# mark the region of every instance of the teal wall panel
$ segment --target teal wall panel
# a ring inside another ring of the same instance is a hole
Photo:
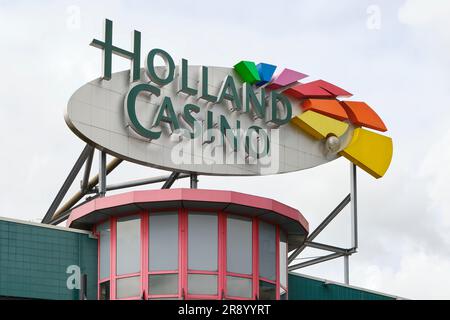
[[[66,273],[68,266],[73,265],[80,266],[81,272],[88,275],[88,283],[87,287],[88,299],[96,299],[97,267],[97,240],[84,233],[74,232],[5,220],[0,220],[0,296],[43,299],[52,299],[69,300],[78,299],[79,294],[78,290],[69,290],[66,283],[70,274]]]
[[[361,289],[333,283],[329,283],[324,281],[290,273],[288,277],[288,284],[289,300],[394,300],[396,297],[371,292]]]

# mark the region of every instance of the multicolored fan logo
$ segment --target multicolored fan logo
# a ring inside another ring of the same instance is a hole
[[[298,101],[299,112],[297,114],[293,109],[293,116],[290,123],[315,139],[323,140],[329,149],[333,150],[376,178],[383,177],[390,165],[393,153],[393,144],[391,138],[372,131],[374,130],[383,132],[387,131],[385,124],[374,110],[366,102],[341,100],[341,98],[350,98],[352,94],[337,86],[323,80],[318,80],[305,83],[299,81],[308,77],[308,75],[286,68],[275,76],[276,66],[265,63],[256,64],[250,61],[240,61],[233,68],[243,81],[258,87],[263,87],[267,90],[276,90]],[[343,141],[342,137],[351,127],[353,128],[353,134],[349,142]]]

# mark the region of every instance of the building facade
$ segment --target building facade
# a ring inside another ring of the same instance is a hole
[[[97,199],[75,209],[67,223],[69,227],[59,227],[4,218],[0,218],[0,299],[47,299],[70,300],[86,299],[93,300],[122,299],[286,299],[294,300],[325,299],[395,299],[395,297],[287,272],[287,252],[303,240],[308,230],[308,224],[301,214],[296,210],[273,200],[232,192],[191,189],[170,189],[132,192]]]

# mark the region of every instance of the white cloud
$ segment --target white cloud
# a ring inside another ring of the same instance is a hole
[[[413,299],[448,299],[448,289],[450,285],[450,278],[448,270],[450,270],[450,261],[447,257],[443,257],[438,255],[430,255],[420,251],[412,251],[403,255],[400,259],[400,266],[397,270],[390,268],[386,265],[359,265],[354,272],[358,275],[359,285],[383,292],[389,287],[389,293],[402,297]]]
[[[430,199],[430,209],[431,209],[439,213],[441,218],[440,220],[444,227],[450,228],[450,199],[449,194],[450,160],[450,130],[447,130],[447,132],[440,136],[436,137],[436,141],[431,145],[425,157],[419,172],[426,182],[427,192]]]
[[[448,60],[448,55],[450,52],[450,35],[448,31],[450,28],[450,2],[446,0],[434,0],[430,1],[412,0],[407,0],[400,8],[398,12],[398,17],[400,22],[405,24],[412,28],[412,30],[425,51],[429,46],[431,49],[429,53],[434,56],[437,56],[444,60]]]
[[[439,30],[446,31],[444,28],[449,26],[450,22],[448,19],[450,12],[450,3],[445,0],[433,0],[429,1],[415,0],[406,0],[399,10],[398,18],[401,22],[410,25],[417,26],[421,26],[439,31]]]

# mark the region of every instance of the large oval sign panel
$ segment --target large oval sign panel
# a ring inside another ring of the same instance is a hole
[[[171,83],[162,87],[147,82],[130,83],[130,72],[126,71],[113,74],[111,80],[96,79],[83,86],[74,93],[68,104],[66,115],[66,121],[70,128],[83,140],[117,157],[141,164],[164,169],[214,175],[250,175],[271,174],[295,171],[313,167],[337,158],[337,152],[327,152],[326,143],[307,134],[291,122],[292,117],[301,112],[297,100],[274,91],[264,90],[266,97],[261,97],[261,93],[255,92],[248,94],[254,101],[243,101],[247,106],[242,105],[243,83],[232,68],[208,67],[208,91],[203,93],[207,99],[200,97],[202,93],[198,88],[202,67],[191,65],[188,69],[188,87],[199,92],[195,96],[180,92],[179,72]],[[219,97],[221,89],[225,81],[235,84],[227,85],[229,89]],[[234,88],[239,101],[233,101]],[[141,77],[146,77],[143,69]]]
[[[287,68],[278,68],[272,64],[240,61],[231,68],[220,67],[192,66],[183,58],[178,67],[171,56],[162,49],[153,49],[147,55],[144,68],[140,68],[140,34],[135,33],[134,53],[112,46],[112,22],[107,19],[105,42],[94,39],[92,45],[101,48],[104,54],[104,77],[92,81],[79,88],[69,100],[65,118],[70,128],[84,141],[119,158],[140,164],[173,171],[188,172],[210,175],[258,175],[284,173],[306,169],[332,161],[342,155],[376,178],[383,176],[389,166],[392,156],[392,139],[373,131],[387,131],[386,127],[378,115],[364,102],[340,100],[352,94],[324,80],[304,81],[307,75]],[[111,59],[113,54],[132,60],[132,67],[130,71],[111,73]],[[155,66],[155,58],[162,58],[164,65]]]

